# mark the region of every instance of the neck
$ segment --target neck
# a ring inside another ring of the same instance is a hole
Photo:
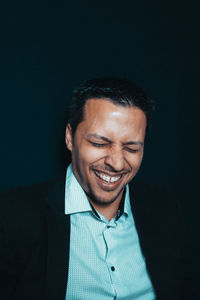
[[[120,196],[120,198],[116,200],[112,203],[107,205],[103,205],[95,203],[94,202],[90,200],[91,203],[94,208],[100,213],[109,221],[117,215],[117,213],[122,196],[121,198]]]

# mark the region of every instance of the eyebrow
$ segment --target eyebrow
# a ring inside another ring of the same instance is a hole
[[[96,134],[90,134],[86,137],[89,138],[93,138],[100,139],[107,142],[111,143],[113,142],[109,139],[107,137]],[[143,146],[144,143],[139,141],[129,141],[125,143],[122,144],[125,145],[139,145]]]

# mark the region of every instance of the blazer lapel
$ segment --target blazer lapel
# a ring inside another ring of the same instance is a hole
[[[179,299],[179,289],[177,280],[178,276],[176,273],[177,267],[176,254],[177,250],[174,237],[172,237],[173,233],[173,228],[168,228],[169,223],[167,219],[171,212],[166,208],[166,216],[162,215],[161,209],[158,206],[170,200],[165,197],[165,194],[155,190],[147,185],[147,186],[134,183],[135,184],[130,184],[130,196],[132,211],[139,238],[142,251],[146,262],[146,266],[156,293],[157,299]]]
[[[65,181],[63,180],[56,183],[51,190],[46,200],[47,204],[46,214],[47,226],[48,233],[47,234],[47,246],[46,285],[46,299],[51,300],[64,300],[66,292],[68,271],[69,253],[70,231],[70,216],[64,214],[64,205],[65,185]]]

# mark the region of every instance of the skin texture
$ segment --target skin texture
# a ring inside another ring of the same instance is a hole
[[[84,114],[84,119],[77,127],[74,137],[72,136],[70,124],[67,125],[66,132],[66,142],[67,148],[72,152],[72,168],[75,176],[87,195],[93,206],[109,220],[115,216],[126,185],[136,174],[141,164],[143,156],[145,134],[146,128],[146,117],[144,113],[141,109],[134,107],[125,107],[117,105],[106,99],[91,99],[86,102]],[[107,176],[102,179],[101,176]]]

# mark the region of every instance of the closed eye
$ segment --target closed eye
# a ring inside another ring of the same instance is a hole
[[[91,144],[96,147],[102,147],[107,145],[108,144],[97,143],[89,141],[90,143]]]
[[[139,151],[139,149],[134,149],[127,147],[125,147],[125,150],[132,153],[135,153]]]

